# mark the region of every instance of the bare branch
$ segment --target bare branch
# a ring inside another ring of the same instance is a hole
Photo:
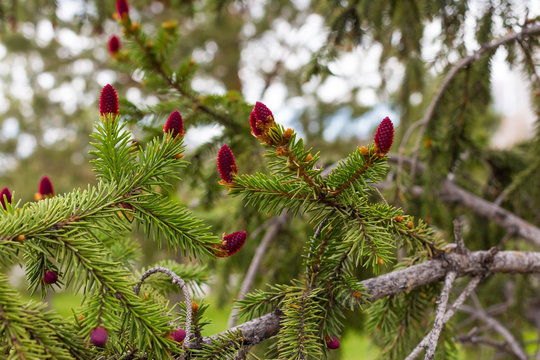
[[[457,275],[455,271],[451,271],[446,274],[445,282],[438,301],[438,306],[436,311],[436,315],[432,329],[406,358],[405,360],[414,360],[421,352],[425,348],[427,348],[425,358],[427,360],[433,359],[438,340],[444,324],[446,309],[451,289],[456,279]]]
[[[458,277],[471,275],[475,276],[498,273],[540,273],[540,252],[501,251],[495,254],[490,251],[478,251],[467,254],[459,254],[455,252],[446,254],[444,259],[435,259],[397,271],[359,282],[364,288],[367,296],[359,300],[358,304],[371,302],[389,296],[412,290],[425,285],[440,281],[451,271],[455,271]],[[255,344],[278,333],[280,326],[281,311],[277,310],[275,312],[267,314],[230,329],[229,331],[241,331],[243,335],[244,345]],[[201,343],[209,344],[211,338],[215,338],[217,334],[212,336],[203,338]],[[190,347],[196,347],[198,344],[191,342]]]
[[[498,321],[494,318],[489,316],[482,308],[475,308],[464,305],[459,308],[459,310],[479,319],[489,325],[495,330],[501,334],[509,345],[514,355],[521,360],[526,360],[527,357],[524,351],[518,342],[508,330]]]
[[[452,181],[446,179],[441,184],[439,195],[441,199],[446,202],[459,204],[464,206],[483,217],[491,220],[508,230],[509,232],[528,240],[540,247],[540,229],[512,213],[491,202],[485,200],[461,188]],[[388,161],[395,163],[399,161],[406,163],[412,164],[412,159],[410,158],[398,155],[392,155]],[[424,190],[420,187],[415,187],[413,193],[418,196]],[[424,169],[423,164],[416,164],[420,170]]]
[[[482,276],[476,276],[470,281],[462,292],[458,297],[454,303],[449,307],[445,315],[444,323],[447,323],[464,302],[471,294],[474,290],[482,278]]]
[[[457,219],[456,218],[453,222],[454,230],[454,236],[457,247],[456,251],[463,254],[467,252],[462,235],[461,226],[461,222]]]
[[[481,344],[489,346],[494,348],[507,354],[514,356],[514,354],[508,347],[506,343],[502,343],[494,341],[490,339],[474,335],[458,335],[457,340],[462,343]]]
[[[172,284],[176,285],[183,291],[185,300],[186,310],[186,316],[185,329],[186,335],[184,341],[184,348],[189,348],[190,343],[189,343],[191,332],[192,309],[191,304],[191,296],[188,287],[186,283],[182,278],[172,271],[164,267],[153,267],[146,271],[141,277],[139,281],[134,288],[135,295],[139,295],[141,287],[145,280],[151,275],[157,273],[163,273],[169,276],[172,280]]]

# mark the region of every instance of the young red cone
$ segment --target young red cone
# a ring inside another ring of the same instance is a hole
[[[327,338],[326,341],[327,348],[332,349],[337,349],[340,347],[340,343],[338,338],[334,336],[331,338]]]
[[[8,188],[6,187],[4,187],[0,192],[0,202],[4,209],[7,209],[6,204],[7,203],[11,203],[12,201],[12,195]],[[5,200],[4,198],[5,196]]]
[[[250,117],[250,123],[253,135],[258,136],[264,135],[267,129],[275,125],[273,114],[267,106],[260,102],[256,102],[255,106],[252,111]]]
[[[240,232],[235,232],[228,235],[224,235],[222,241],[216,252],[216,256],[221,257],[226,257],[231,256],[240,250],[245,243],[247,238],[247,234],[246,231],[238,231]]]
[[[377,151],[380,156],[384,156],[390,149],[393,142],[394,136],[394,127],[390,119],[386,116],[378,126],[374,139],[375,146]]]
[[[106,329],[100,326],[93,329],[90,333],[90,338],[93,345],[99,347],[104,347],[107,341],[108,337],[108,333]]]
[[[222,179],[222,183],[227,184],[232,183],[235,175],[238,171],[235,161],[234,155],[231,150],[227,145],[223,145],[218,153],[217,160],[217,165],[220,176]]]
[[[181,138],[184,134],[184,126],[183,119],[180,113],[176,110],[175,111],[171,113],[165,124],[163,128],[164,133],[168,133],[172,131],[173,138],[180,136]]]
[[[39,184],[38,193],[35,194],[35,199],[38,200],[42,200],[42,199],[54,196],[54,191],[53,186],[50,180],[47,176],[43,176]]]
[[[116,115],[119,114],[119,108],[118,97],[116,91],[112,85],[108,84],[102,89],[101,93],[99,105],[101,116],[105,116],[108,114]]]
[[[43,282],[50,285],[56,283],[58,279],[58,274],[55,272],[51,270],[46,270],[44,275],[43,278]]]
[[[117,14],[118,14],[121,19],[125,17],[123,16],[129,16],[129,5],[127,1],[128,0],[117,0],[116,3]]]
[[[112,36],[111,36],[108,42],[108,50],[111,55],[114,56],[118,53],[121,47],[121,43],[119,38],[115,35],[114,35]]]

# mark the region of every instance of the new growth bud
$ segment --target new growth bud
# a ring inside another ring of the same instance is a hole
[[[183,119],[180,113],[176,110],[175,111],[171,113],[165,124],[163,128],[164,133],[167,133],[172,132],[173,139],[179,136],[182,137],[184,134],[184,126]]]
[[[108,333],[106,329],[100,326],[95,328],[90,332],[90,339],[93,345],[99,347],[104,347],[107,341],[108,337]]]
[[[46,270],[44,275],[43,278],[43,282],[50,285],[56,283],[58,280],[58,274],[55,272],[51,270]]]
[[[101,116],[105,116],[108,114],[117,115],[119,112],[119,108],[118,97],[116,91],[112,85],[108,84],[102,89],[101,93],[99,105]]]
[[[4,187],[0,192],[0,201],[4,209],[7,209],[6,204],[12,202],[12,195],[8,188],[6,187]]]
[[[121,43],[119,39],[116,35],[112,35],[114,36],[111,36],[108,42],[108,49],[109,53],[113,56],[116,56],[119,51],[121,47]]]
[[[184,329],[180,328],[177,328],[179,329],[170,332],[170,337],[175,341],[180,343],[184,340],[186,336],[186,332]]]
[[[38,193],[35,194],[35,198],[36,200],[40,200],[54,196],[54,191],[53,186],[50,180],[47,176],[43,176],[39,184]]]
[[[374,139],[374,141],[376,148],[377,152],[381,157],[385,155],[390,149],[392,145],[394,137],[394,128],[392,123],[390,119],[386,116],[378,126]]]
[[[215,255],[219,257],[226,257],[231,256],[240,250],[245,243],[247,238],[247,234],[246,231],[238,231],[240,232],[235,232],[228,235],[223,234],[222,242],[216,249]]]
[[[129,5],[127,1],[128,0],[117,0],[116,3],[116,5],[117,13],[121,19],[129,16]]]
[[[326,341],[327,348],[332,349],[337,349],[340,347],[340,343],[337,337],[333,336],[332,338],[327,338]]]
[[[217,165],[220,176],[222,179],[222,184],[231,184],[235,175],[238,171],[235,161],[234,155],[231,150],[227,145],[223,145],[218,153],[217,160]]]

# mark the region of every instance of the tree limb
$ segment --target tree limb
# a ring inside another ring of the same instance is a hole
[[[540,246],[540,228],[539,228],[497,205],[473,194],[461,188],[451,180],[446,179],[442,181],[439,194],[441,199],[445,202],[456,203],[461,205],[476,213],[476,214],[493,221],[506,229],[511,233],[521,237],[530,241],[536,245]],[[398,162],[407,163],[412,165],[413,159],[404,156],[391,154],[389,161],[394,163]],[[423,191],[422,187],[416,186],[411,191],[416,195],[420,195]],[[422,163],[416,164],[420,171],[426,170]]]
[[[540,273],[540,252],[503,251],[495,253],[491,251],[478,251],[467,254],[450,253],[441,258],[432,260],[400,270],[359,282],[365,289],[364,293],[368,295],[358,300],[357,305],[372,302],[387,296],[396,295],[444,279],[448,272],[455,271],[458,277],[487,275],[493,273]],[[280,328],[280,320],[281,312],[277,310],[230,329],[227,331],[242,331],[245,345],[256,344],[277,334]],[[211,340],[220,334],[202,338],[202,344],[210,344]],[[196,348],[197,344],[192,342],[189,348]]]

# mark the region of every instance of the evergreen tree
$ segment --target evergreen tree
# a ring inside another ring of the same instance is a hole
[[[482,5],[475,20],[476,49],[471,50],[465,40],[465,21],[475,3],[468,2],[390,1],[312,2],[311,11],[327,15],[328,39],[301,71],[305,81],[321,82],[332,77],[333,62],[359,45],[381,44],[380,70],[383,76],[396,58],[405,70],[399,90],[391,96],[399,114],[399,127],[388,118],[382,119],[372,139],[345,141],[341,149],[326,142],[322,135],[336,109],[350,107],[354,117],[368,109],[351,98],[330,105],[298,85],[299,74],[277,60],[272,71],[266,72],[264,90],[280,79],[287,85],[289,95],[315,96],[315,112],[300,114],[297,131],[283,126],[263,102],[250,105],[242,96],[239,57],[244,25],[253,24],[256,39],[273,26],[271,18],[299,22],[307,15],[295,2],[267,2],[263,19],[248,15],[250,2],[153,2],[149,5],[117,0],[115,6],[99,1],[86,3],[88,21],[98,31],[114,11],[118,33],[108,39],[107,50],[119,69],[119,101],[115,87],[106,84],[99,97],[99,120],[96,105],[66,115],[63,119],[93,118],[91,161],[96,179],[79,178],[85,189],[56,193],[50,177],[42,177],[34,202],[18,194],[15,170],[7,178],[14,184],[0,192],[3,211],[0,220],[0,355],[9,359],[203,359],[258,358],[301,359],[336,357],[345,328],[363,329],[381,347],[381,358],[454,358],[460,343],[476,345],[466,349],[468,357],[490,357],[495,353],[525,359],[534,356],[536,347],[525,346],[529,338],[538,339],[536,283],[532,274],[540,272],[539,194],[540,163],[536,155],[540,134],[508,150],[490,148],[489,133],[498,119],[491,108],[489,66],[497,49],[505,47],[509,62],[530,74],[532,95],[539,92],[540,80],[537,73],[540,21],[515,11],[517,4],[503,0]],[[193,293],[208,282],[212,268],[222,297],[237,298],[229,330],[215,335],[206,333],[208,304],[192,301]],[[69,320],[48,309],[46,301],[27,300],[9,282],[7,274],[16,265],[24,266],[28,290],[45,298],[63,287],[84,294],[84,301]],[[42,138],[60,110],[57,105],[40,114],[47,92],[37,81],[44,68],[35,68],[30,85],[35,100],[25,129]],[[215,66],[200,66],[191,58],[198,30],[204,30],[223,47],[234,43],[233,51],[216,55],[215,61],[232,71],[226,76]],[[434,66],[444,68],[434,76],[421,53],[427,21],[440,21],[443,39]],[[11,26],[3,31],[9,52],[27,35],[14,30],[31,16],[13,4],[2,16]],[[184,134],[195,126],[220,124],[222,133],[196,149],[185,149]],[[213,95],[194,89],[195,76],[219,77],[228,92]],[[55,17],[56,4],[41,9],[39,2],[20,1],[21,8],[38,7],[34,19],[46,16],[59,26],[71,27]],[[163,249],[175,258],[158,261],[149,255],[141,267],[139,238],[144,237],[143,245]],[[126,87],[138,87],[145,96],[159,100],[149,104],[130,102],[123,96]],[[63,46],[52,41],[44,47],[30,46],[22,51],[40,48],[41,59]],[[237,274],[246,272],[239,291],[224,286]],[[37,152],[18,166],[43,161],[49,152]],[[13,107],[5,114],[20,119],[28,109]],[[179,12],[193,24],[170,19]],[[413,106],[410,94],[418,94],[424,100]],[[250,234],[265,231],[259,245]],[[381,94],[389,90],[382,75]],[[184,204],[195,199],[198,205],[190,209]],[[265,275],[260,263],[273,270]],[[92,57],[90,48],[80,58]],[[234,327],[238,317],[247,321]],[[471,280],[454,286],[463,277]]]

